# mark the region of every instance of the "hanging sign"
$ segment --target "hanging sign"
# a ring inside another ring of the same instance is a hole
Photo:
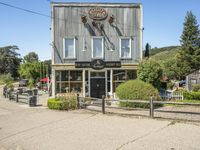
[[[105,9],[97,7],[93,8],[91,8],[88,12],[89,16],[91,19],[99,21],[102,20],[106,19],[108,15]]]

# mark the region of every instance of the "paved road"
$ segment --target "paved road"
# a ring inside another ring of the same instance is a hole
[[[190,150],[200,150],[200,123],[185,123],[156,120],[140,118],[123,117],[112,115],[103,115],[99,113],[82,110],[72,111],[53,111],[43,107],[39,107],[31,108],[26,105],[18,104],[14,102],[9,102],[8,100],[0,99],[0,150],[5,150],[9,149],[16,150],[134,150]]]

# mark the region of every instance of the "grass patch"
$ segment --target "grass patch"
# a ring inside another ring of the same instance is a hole
[[[176,102],[189,103],[196,104],[200,104],[200,100],[175,100],[177,101],[173,101],[171,102]],[[164,106],[172,106],[181,107],[185,105],[183,105],[169,104],[164,104]]]

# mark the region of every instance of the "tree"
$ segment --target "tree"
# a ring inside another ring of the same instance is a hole
[[[29,83],[34,84],[39,80],[40,76],[40,63],[38,62],[27,62],[23,64],[21,64],[19,71],[21,77],[24,78],[28,79],[29,81]]]
[[[24,61],[27,62],[38,62],[39,58],[38,60],[38,54],[37,54],[34,52],[29,52],[28,54],[24,56]]]
[[[145,60],[139,64],[137,73],[138,79],[142,80],[142,81],[152,84],[154,87],[159,88],[160,88],[160,84],[161,84],[160,80],[162,76],[163,72],[162,68],[156,61],[149,59],[147,60]]]
[[[180,66],[184,75],[185,75],[193,70],[195,70],[199,68],[200,64],[200,33],[196,18],[190,10],[189,12],[187,12],[184,23],[183,31],[182,33],[180,42],[182,47],[180,52],[178,58],[180,62],[179,62],[181,66]]]
[[[148,42],[145,47],[145,52],[144,57],[150,58],[149,57],[150,46]]]
[[[0,47],[0,74],[6,74],[10,73],[12,77],[17,78],[19,76],[18,71],[18,69],[20,65],[21,60],[20,55],[20,54],[15,51],[19,50],[20,49],[16,46],[8,46],[4,47]]]

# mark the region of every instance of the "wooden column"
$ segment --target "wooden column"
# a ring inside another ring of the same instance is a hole
[[[55,71],[56,70],[52,69],[52,97],[55,97],[55,92],[56,86],[55,83],[56,85],[55,76]]]
[[[82,94],[84,98],[85,96],[85,85],[86,87],[85,80],[85,70],[83,70],[82,75]]]
[[[110,73],[110,88],[111,98],[113,98],[113,70],[111,68]]]

